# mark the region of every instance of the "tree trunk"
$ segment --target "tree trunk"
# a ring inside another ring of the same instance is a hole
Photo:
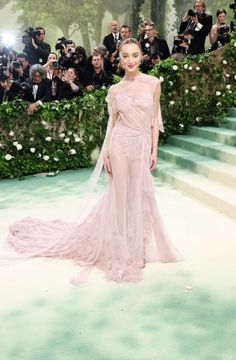
[[[139,21],[140,19],[139,13],[140,15],[141,5],[146,1],[144,0],[132,0],[130,4],[130,24],[132,35],[132,36],[136,38],[137,37]]]
[[[94,36],[95,44],[98,44],[102,42],[101,36],[102,30],[102,22],[105,10],[104,6],[101,3],[97,10],[97,16],[94,23]]]
[[[87,54],[91,54],[91,47],[90,40],[88,32],[88,28],[87,24],[82,24],[81,29],[81,34],[83,42],[83,46],[86,50]]]
[[[151,19],[153,20],[157,27],[158,32],[161,36],[161,37],[165,38],[166,34],[166,15],[167,9],[168,3],[167,5],[167,0],[151,0]]]

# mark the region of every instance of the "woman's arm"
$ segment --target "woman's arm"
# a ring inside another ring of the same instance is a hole
[[[153,112],[152,131],[152,139],[151,154],[149,163],[150,169],[151,172],[155,167],[157,163],[157,153],[159,134],[159,118],[158,118],[160,103],[160,95],[161,91],[160,86],[160,82],[156,87],[153,99]]]
[[[216,24],[214,25],[213,25],[209,34],[209,37],[211,45],[212,45],[217,41],[218,35],[218,25]]]

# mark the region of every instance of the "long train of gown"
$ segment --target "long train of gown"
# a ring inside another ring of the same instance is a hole
[[[131,80],[124,80],[109,89],[109,107],[111,112],[119,114],[117,121],[109,136],[109,154],[112,171],[112,176],[104,193],[87,217],[79,224],[70,224],[60,220],[47,221],[28,217],[10,226],[9,242],[13,245],[16,251],[27,256],[38,256],[70,259],[83,266],[95,266],[102,269],[105,273],[107,278],[117,281],[139,281],[142,277],[142,270],[146,262],[152,261],[171,262],[181,260],[181,255],[168,238],[156,205],[154,189],[149,168],[149,161],[151,145],[151,128],[154,118],[153,94],[159,83],[159,79],[143,74]]]

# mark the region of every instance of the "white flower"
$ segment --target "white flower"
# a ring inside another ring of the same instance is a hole
[[[178,66],[177,65],[173,65],[172,69],[175,71],[179,70],[178,69]]]
[[[69,143],[70,141],[70,139],[69,138],[65,138],[64,141],[65,143]]]
[[[77,137],[79,137],[79,135],[75,133],[72,135],[76,138]]]
[[[76,150],[74,149],[70,149],[69,153],[72,155],[76,154]]]
[[[230,90],[228,90],[228,93],[231,94],[233,92]]]
[[[22,145],[21,144],[17,144],[16,147],[18,151],[22,149]]]
[[[195,91],[197,88],[197,86],[193,86],[191,87],[192,91]]]
[[[219,107],[220,105],[221,107],[221,102],[219,102],[215,105]]]
[[[225,75],[228,79],[230,76],[230,74],[225,74]]]
[[[187,70],[192,71],[192,66],[189,66],[189,69]]]
[[[30,148],[30,152],[33,153],[34,153],[36,149],[34,148]]]
[[[227,84],[226,87],[226,89],[230,90],[231,89],[231,85],[229,84]]]
[[[171,100],[173,101],[170,101],[170,104],[171,106],[175,104],[175,101]]]
[[[179,124],[180,128],[184,128],[184,125],[183,124]]]
[[[58,149],[57,152],[62,152],[62,150],[60,149]]]
[[[60,139],[61,138],[64,138],[66,136],[64,135],[66,134],[63,133],[59,134]]]
[[[12,131],[10,131],[9,134],[10,136],[14,136],[14,132]]]
[[[220,91],[216,91],[216,96],[220,96],[221,94],[221,92]]]
[[[18,144],[18,142],[16,141],[12,143],[14,144],[12,145],[17,146]]]
[[[221,62],[225,65],[227,64],[227,61],[225,59]]]
[[[103,90],[107,89],[106,88],[104,84],[101,88]]]
[[[196,121],[198,122],[203,118],[200,117],[196,117]]]
[[[164,77],[160,76],[159,78],[160,82],[164,82]]]
[[[72,131],[68,131],[68,135],[71,136],[73,132]]]
[[[49,136],[44,139],[48,142],[49,142],[53,139]]]
[[[0,142],[0,148],[4,147],[3,146]]]
[[[234,79],[236,80],[236,75],[234,75]]]
[[[60,160],[56,157],[54,157],[54,161],[58,161],[57,162]]]
[[[75,142],[81,142],[81,138],[77,137],[73,140],[75,140]]]
[[[196,71],[200,71],[200,67],[197,66],[196,69]]]
[[[10,160],[14,157],[13,156],[9,154],[6,154],[4,158],[5,158],[5,160],[9,161]]]
[[[34,137],[31,137],[30,140],[32,143],[34,141]]]
[[[187,89],[185,89],[185,93],[188,94],[189,90]]]
[[[147,42],[145,45],[146,48],[149,48],[150,46],[151,45]]]
[[[46,124],[47,126],[47,121],[46,123],[43,119],[41,122],[41,124],[45,126]]]
[[[41,153],[39,153],[38,156],[40,159],[42,157]]]
[[[172,86],[173,86],[173,82],[171,81],[169,81],[169,85]]]
[[[187,70],[188,68],[188,64],[184,64],[184,69]]]
[[[43,160],[48,161],[49,160],[49,156],[48,155],[44,155],[43,158]]]
[[[236,47],[236,41],[234,44],[234,47]]]

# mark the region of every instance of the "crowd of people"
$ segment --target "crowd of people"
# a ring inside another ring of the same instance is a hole
[[[123,41],[132,36],[130,27],[126,24],[120,27],[117,20],[112,20],[111,25],[111,33],[104,37],[103,44],[95,47],[91,55],[87,57],[86,50],[81,46],[76,46],[73,41],[62,38],[58,39],[55,47],[57,52],[52,52],[50,45],[45,42],[45,31],[43,27],[29,28],[23,38],[24,48],[22,52],[16,53],[11,49],[4,47],[0,47],[0,101],[10,101],[17,97],[21,98],[29,102],[27,112],[32,113],[39,106],[48,101],[74,98],[83,94],[83,89],[90,91],[111,85],[113,81],[113,74],[123,75],[124,71],[120,65],[119,48]],[[178,34],[174,39],[173,47],[170,51],[166,40],[161,37],[157,30],[156,26],[150,19],[146,19],[140,29],[138,37],[142,50],[142,61],[140,67],[142,72],[147,72],[156,64],[170,56],[198,55],[205,52],[205,40],[209,36],[212,51],[225,44],[229,41],[229,34],[233,29],[233,21],[230,25],[225,22],[226,10],[218,9],[216,13],[216,22],[213,26],[213,20],[211,15],[206,13],[206,5],[204,1],[195,0],[193,5],[193,9],[189,9],[187,13],[183,18],[179,28]],[[236,18],[236,0],[230,6]]]

